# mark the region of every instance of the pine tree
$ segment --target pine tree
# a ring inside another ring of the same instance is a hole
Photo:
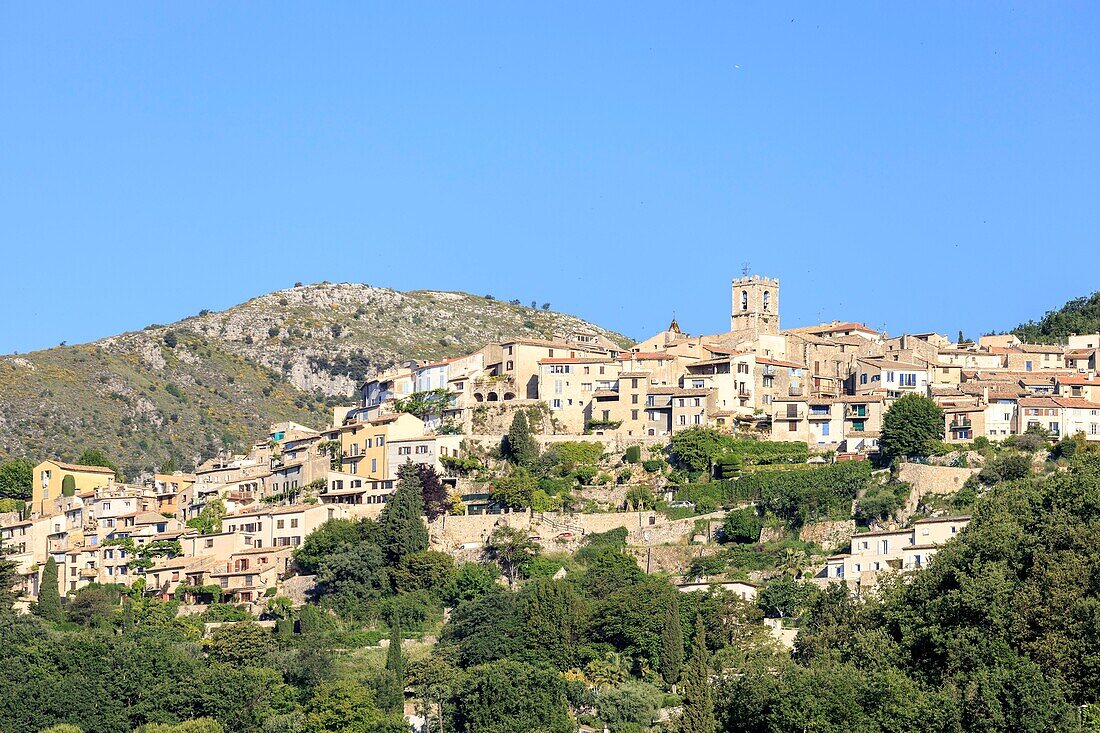
[[[661,642],[659,662],[661,675],[667,685],[672,687],[679,681],[684,658],[683,634],[677,599],[675,594],[667,605],[661,633]]]
[[[42,573],[37,604],[34,610],[35,614],[47,620],[58,622],[63,620],[58,582],[58,567],[56,562],[51,556],[47,561]]]
[[[530,466],[538,456],[538,450],[536,442],[531,434],[528,420],[525,412],[519,409],[514,416],[506,438],[505,449],[505,455],[515,464],[521,466]]]
[[[676,728],[678,733],[716,733],[716,724],[712,691],[710,681],[709,656],[705,641],[705,629],[701,615],[696,620],[691,654],[683,675],[682,713]]]
[[[423,502],[418,469],[411,461],[407,461],[399,470],[399,483],[395,492],[381,514],[378,544],[391,562],[396,563],[404,556],[425,550],[428,546],[428,532],[423,520]]]

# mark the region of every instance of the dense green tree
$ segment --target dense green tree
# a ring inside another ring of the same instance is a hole
[[[431,390],[414,392],[405,398],[394,400],[394,409],[398,412],[409,413],[423,420],[427,420],[433,417],[441,417],[444,411],[450,404],[453,398],[452,393],[447,388],[439,388]]]
[[[64,619],[60,600],[58,565],[52,556],[47,559],[43,568],[40,579],[38,599],[34,607],[34,612],[37,616],[50,621],[59,622]]]
[[[661,632],[660,643],[659,670],[666,685],[672,687],[679,681],[684,657],[683,631],[679,609],[678,594],[673,594],[666,605]]]
[[[109,626],[117,615],[119,610],[120,594],[116,589],[107,587],[97,584],[91,584],[77,591],[69,600],[66,607],[66,615],[68,619],[83,626],[95,628],[104,628]]]
[[[758,541],[763,524],[755,508],[750,506],[734,510],[728,513],[723,523],[722,532],[723,541],[739,543],[754,543]]]
[[[76,487],[75,478],[70,474],[66,474],[62,480],[62,495],[68,497],[75,496]]]
[[[528,470],[522,466],[518,466],[506,475],[494,479],[492,485],[492,493],[494,500],[513,508],[523,508],[531,506],[535,492],[538,488],[538,479]]]
[[[571,585],[548,578],[539,578],[528,583],[519,595],[519,612],[525,623],[524,635],[527,649],[561,671],[573,667],[577,659],[577,648],[581,641],[587,615],[586,605]]]
[[[10,559],[8,549],[0,537],[0,620],[9,613],[16,600],[16,593],[14,589],[20,582],[20,577],[18,573],[18,563]]]
[[[609,643],[638,664],[643,664],[652,669],[659,669],[662,637],[667,607],[673,602],[673,597],[678,591],[664,579],[646,575],[642,580],[623,587],[608,596],[596,606],[592,626],[598,640]]]
[[[448,604],[453,606],[464,601],[472,600],[497,589],[496,579],[500,576],[500,571],[494,566],[470,562],[461,565],[455,572],[452,585],[446,590],[444,599]]]
[[[400,715],[384,713],[376,707],[373,691],[348,679],[322,684],[308,704],[302,733],[407,733],[409,727]]]
[[[513,660],[501,660],[469,669],[454,698],[454,729],[463,733],[572,733],[574,727],[567,708],[562,678],[555,670],[530,665]]]
[[[229,623],[216,628],[211,634],[207,648],[209,659],[213,662],[244,666],[255,660],[261,659],[272,647],[272,639],[270,631],[253,622]]]
[[[629,681],[602,691],[596,700],[600,720],[614,733],[632,730],[642,731],[649,730],[658,717],[663,701],[663,696],[660,690],[650,684],[638,681]]]
[[[711,428],[699,427],[692,427],[673,434],[668,449],[671,457],[675,464],[693,473],[709,472],[716,459],[732,447],[732,439]]]
[[[423,519],[424,513],[419,473],[414,463],[407,461],[398,471],[398,487],[384,508],[380,517],[378,535],[378,544],[389,562],[396,563],[404,556],[423,551],[428,548],[428,531]]]
[[[799,616],[813,598],[813,587],[808,583],[795,580],[785,574],[779,579],[768,584],[757,594],[757,602],[760,607],[768,616],[782,618]]]
[[[524,630],[525,626],[520,614],[515,594],[498,588],[459,605],[452,613],[450,622],[444,629],[442,641],[446,644],[457,648],[457,661],[465,668],[505,658],[517,654],[525,647]]]
[[[346,550],[373,537],[376,527],[371,520],[330,519],[306,536],[303,542],[294,552],[295,562],[300,570],[307,574],[317,574],[326,557]]]
[[[702,616],[697,616],[695,623],[691,653],[683,673],[682,700],[682,712],[676,723],[676,733],[716,733],[716,723],[709,664],[710,655],[706,645],[706,636]]]
[[[530,467],[538,457],[538,446],[531,432],[527,414],[522,410],[516,410],[510,428],[502,443],[502,454],[517,466]]]
[[[1016,327],[1011,332],[1026,343],[1065,343],[1069,335],[1095,333],[1100,332],[1100,292],[1096,292],[1089,296],[1078,298],[1069,301],[1057,310],[1049,311],[1038,321],[1030,321]]]
[[[317,574],[318,590],[324,602],[350,618],[365,619],[370,617],[371,604],[381,598],[387,586],[384,557],[381,550],[377,545],[367,542],[361,542],[344,548],[326,557],[320,564]]]
[[[388,570],[389,577],[394,589],[399,592],[427,591],[437,595],[447,594],[452,589],[455,577],[454,559],[448,554],[431,550],[425,550],[413,554],[404,556],[398,565]]]
[[[0,498],[7,498],[27,500],[31,499],[33,471],[34,465],[32,461],[26,458],[11,458],[0,463]]]
[[[932,399],[913,393],[904,396],[894,402],[884,415],[880,443],[880,447],[886,457],[907,457],[926,456],[932,453],[938,441],[942,441],[945,426],[943,411]]]

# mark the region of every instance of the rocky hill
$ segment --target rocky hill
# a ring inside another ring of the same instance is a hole
[[[87,344],[59,347],[22,355],[0,356],[0,456],[53,456],[71,460],[85,447],[97,447],[116,459],[130,477],[171,459],[183,468],[225,449],[239,449],[262,434],[269,423],[289,419],[320,427],[330,420],[332,405],[351,403],[356,382],[408,358],[433,359],[463,354],[501,337],[549,337],[562,328],[587,327],[623,345],[630,340],[569,315],[453,292],[423,291],[402,292],[360,284],[323,283],[274,292],[220,312],[206,312],[170,325],[156,325]]]

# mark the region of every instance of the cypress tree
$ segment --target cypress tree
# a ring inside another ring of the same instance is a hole
[[[378,544],[391,562],[396,563],[404,556],[425,550],[428,546],[428,532],[423,520],[423,503],[419,473],[416,466],[409,460],[399,470],[399,481],[397,489],[381,514]]]
[[[661,675],[666,684],[670,687],[674,686],[680,678],[684,655],[683,634],[678,605],[678,598],[673,594],[666,608],[661,634],[661,642],[659,662]]]
[[[75,479],[71,474],[67,474],[63,477],[62,484],[62,495],[68,497],[75,496]]]
[[[538,456],[538,450],[536,442],[531,434],[527,415],[522,409],[515,413],[506,439],[505,454],[514,464],[521,466],[530,466]]]
[[[709,677],[709,656],[705,641],[705,629],[701,615],[696,617],[694,634],[691,654],[683,675],[683,698],[682,713],[676,729],[678,733],[716,733],[716,723],[712,690]]]
[[[401,647],[401,629],[399,619],[395,617],[391,626],[390,642],[388,647],[385,667],[381,674],[377,688],[376,698],[379,708],[386,712],[394,714],[402,714],[404,706],[405,668]]]
[[[58,582],[58,567],[56,562],[51,556],[47,561],[42,573],[38,598],[34,611],[36,615],[48,620],[58,622],[63,620]]]

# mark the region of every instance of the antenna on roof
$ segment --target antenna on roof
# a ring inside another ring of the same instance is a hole
[[[745,261],[742,264],[742,276],[745,277],[749,274],[751,262]]]

